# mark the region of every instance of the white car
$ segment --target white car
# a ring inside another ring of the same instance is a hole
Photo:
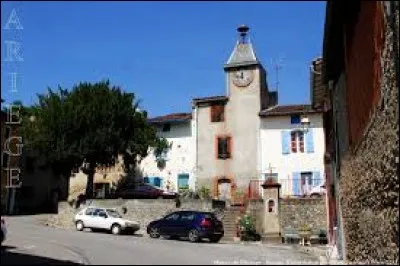
[[[107,230],[112,232],[110,233],[117,235],[123,232],[128,232],[133,233],[139,230],[140,226],[138,222],[130,221],[122,218],[116,209],[109,208],[87,207],[77,213],[74,218],[75,223],[77,231],[81,231],[87,228],[94,230]]]
[[[3,243],[3,242],[6,238],[7,233],[6,224],[4,218],[1,218],[1,243]]]
[[[324,184],[322,185],[316,186],[311,189],[309,193],[309,196],[312,197],[317,197],[322,196],[326,194],[326,189]]]

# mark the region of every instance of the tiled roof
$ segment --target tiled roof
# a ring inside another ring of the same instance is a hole
[[[316,108],[323,107],[324,102],[327,92],[327,88],[323,82],[322,75],[322,71],[323,63],[322,58],[318,58],[312,61],[310,77],[311,77],[311,87],[310,85],[311,93],[311,99],[313,107]]]
[[[196,98],[195,98],[192,100],[193,104],[197,105],[198,104],[214,102],[224,102],[228,100],[228,97],[224,96],[210,96],[212,97]]]
[[[263,110],[258,114],[263,117],[272,116],[279,116],[295,114],[312,113],[318,113],[323,111],[319,109],[314,109],[309,105],[278,105],[264,110]]]
[[[182,122],[186,122],[191,120],[192,118],[192,114],[190,113],[172,113],[174,114],[170,114],[162,116],[155,117],[148,120],[151,123],[166,123],[175,122],[177,123]]]

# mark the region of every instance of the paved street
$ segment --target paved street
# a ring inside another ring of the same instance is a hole
[[[305,253],[292,246],[274,245],[246,244],[220,243],[216,244],[206,243],[190,243],[185,241],[160,239],[151,239],[146,236],[115,236],[105,233],[80,232],[51,228],[39,224],[37,218],[30,216],[21,216],[17,217],[6,217],[9,233],[2,249],[1,258],[2,264],[45,264],[64,264],[70,262],[70,264],[173,264],[217,264],[244,264],[318,264],[318,259],[310,254]]]

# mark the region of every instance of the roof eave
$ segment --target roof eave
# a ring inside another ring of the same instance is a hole
[[[180,124],[187,123],[191,121],[191,119],[170,119],[172,120],[155,121],[149,121],[150,124],[155,125],[172,124]]]
[[[197,106],[204,105],[208,105],[212,103],[226,103],[229,99],[227,96],[226,98],[210,99],[193,99],[192,101],[192,105]]]
[[[249,61],[245,62],[233,63],[224,64],[224,70],[231,69],[229,68],[234,68],[248,66],[256,66],[260,65],[260,62],[258,61]]]
[[[270,117],[285,116],[297,114],[303,115],[304,114],[311,114],[324,113],[321,111],[311,111],[307,112],[294,112],[280,113],[264,114],[260,113],[259,116],[263,118],[264,117]]]

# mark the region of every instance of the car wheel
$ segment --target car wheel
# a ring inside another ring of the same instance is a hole
[[[117,235],[121,233],[121,226],[119,224],[115,224],[114,225],[113,224],[111,228],[111,232],[113,235]]]
[[[189,231],[188,237],[190,242],[198,242],[200,240],[199,233],[196,229],[193,229]]]
[[[153,227],[149,229],[151,230],[150,231],[149,234],[151,238],[159,238],[160,236],[160,234],[158,228],[154,227]]]
[[[84,227],[84,225],[82,221],[77,221],[76,224],[76,229],[79,231],[83,231]]]
[[[210,238],[210,242],[213,243],[218,243],[221,239],[221,237],[219,236],[214,236]]]

